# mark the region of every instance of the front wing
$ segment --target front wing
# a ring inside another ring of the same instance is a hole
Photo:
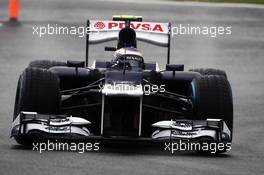
[[[50,115],[38,114],[35,112],[21,112],[12,124],[11,137],[16,137],[22,135],[33,136],[39,136],[46,139],[88,139],[86,140],[94,139],[98,139],[123,140],[127,140],[131,139],[141,141],[147,141],[162,142],[182,140],[197,141],[206,139],[215,142],[231,142],[231,133],[229,129],[223,120],[219,119],[195,120],[180,120],[162,121],[152,124],[152,126],[155,130],[150,137],[143,137],[129,138],[118,136],[113,136],[95,135],[89,131],[89,125],[92,125],[92,123],[83,118],[61,115]]]

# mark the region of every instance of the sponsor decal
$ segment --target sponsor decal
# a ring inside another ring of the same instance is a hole
[[[94,25],[94,29],[95,28],[99,30],[103,29],[104,27],[105,29],[105,24],[104,23],[99,21],[98,23],[97,21]]]
[[[135,30],[149,31],[158,32],[164,32],[163,26],[161,24],[155,23],[151,24],[149,23],[145,23],[131,22],[130,25],[131,28]],[[98,29],[96,30],[101,30],[105,28],[107,24],[107,29],[113,30],[117,30],[121,29],[125,27],[125,23],[124,22],[114,21],[107,22],[105,23],[101,21],[99,21],[94,24],[94,28]]]
[[[164,31],[161,25],[159,24],[153,24],[153,25],[146,23],[132,23],[131,21],[130,26],[131,28],[135,30],[152,31],[162,32]],[[125,27],[125,23],[119,22],[109,22],[108,25],[108,29],[121,29]]]

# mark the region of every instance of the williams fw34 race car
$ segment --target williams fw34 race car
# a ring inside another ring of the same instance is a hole
[[[66,139],[80,140],[141,141],[162,143],[182,141],[200,143],[220,143],[231,144],[232,140],[233,120],[233,105],[231,88],[225,72],[218,69],[192,69],[184,72],[184,65],[170,64],[170,41],[171,23],[142,22],[142,17],[136,16],[114,16],[112,20],[88,20],[87,25],[89,32],[86,36],[86,61],[70,61],[64,62],[45,60],[32,61],[19,77],[16,94],[12,127],[11,136],[20,144],[26,145],[44,139],[52,139],[61,140]],[[141,50],[137,48],[137,41],[141,41],[158,46],[167,48],[167,63],[165,69],[160,69],[157,63],[145,62]],[[89,45],[117,40],[117,47],[105,47],[105,51],[112,51],[113,55],[106,61],[95,61],[88,67]],[[228,151],[226,145],[220,152]]]

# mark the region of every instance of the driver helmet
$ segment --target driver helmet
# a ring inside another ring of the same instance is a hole
[[[114,57],[112,61],[113,62],[118,63],[116,62],[123,61],[131,61],[135,62],[142,63],[144,62],[143,57],[143,51],[138,49],[134,47],[124,47],[126,48],[121,48],[115,51],[114,53]]]

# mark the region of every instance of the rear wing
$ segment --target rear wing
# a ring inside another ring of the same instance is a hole
[[[167,64],[171,63],[170,62],[170,42],[171,24],[169,23],[144,22],[141,21],[130,21],[130,28],[134,29],[136,32],[136,36],[137,40],[149,43],[158,46],[167,48]],[[110,41],[113,41],[118,39],[118,34],[121,29],[125,27],[125,21],[119,20],[110,21],[104,20],[88,20],[87,23],[87,27],[89,31],[86,35],[86,66],[88,66],[89,56],[89,45],[92,44],[98,44]]]

